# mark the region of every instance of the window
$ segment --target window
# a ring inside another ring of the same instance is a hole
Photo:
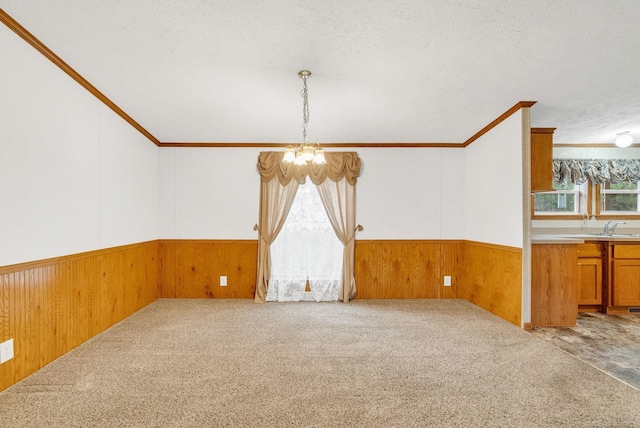
[[[632,183],[628,182],[614,183],[607,182],[599,186],[599,205],[598,203],[599,210],[598,214],[610,214],[614,215],[618,214],[639,214],[640,210],[639,199],[640,190],[639,183]]]
[[[538,216],[551,215],[578,215],[585,212],[587,207],[588,191],[588,184],[577,185],[572,183],[565,183],[555,184],[554,182],[553,187],[556,191],[548,192],[542,192],[534,194],[534,215]]]
[[[316,186],[308,180],[305,184],[300,185],[288,215],[280,232],[271,246],[271,275],[266,301],[298,301],[302,300],[331,301],[338,300],[341,282],[343,259],[343,245],[338,238],[327,215]]]

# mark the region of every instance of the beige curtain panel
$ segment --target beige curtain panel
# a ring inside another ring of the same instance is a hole
[[[296,194],[299,184],[305,182],[307,176],[318,187],[322,201],[333,228],[344,247],[343,259],[342,282],[339,299],[347,303],[355,296],[356,290],[354,275],[355,221],[355,186],[361,170],[361,161],[356,152],[325,152],[326,164],[321,165],[295,165],[282,162],[284,152],[260,152],[257,167],[261,177],[260,209],[259,214],[259,239],[255,303],[265,303],[270,275],[270,247],[283,226]]]
[[[269,182],[261,181],[259,224],[258,228],[259,236],[258,256],[257,265],[257,277],[255,298],[255,302],[260,303],[266,302],[268,282],[270,278],[270,247],[282,228],[295,197],[299,184],[296,180],[290,180],[287,185],[283,185],[277,180],[273,179]]]

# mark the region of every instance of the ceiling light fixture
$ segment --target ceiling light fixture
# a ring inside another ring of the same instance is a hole
[[[629,131],[624,131],[626,132],[619,133],[617,134],[617,138],[615,140],[615,144],[617,147],[624,148],[629,147],[633,142],[633,138],[630,134],[629,136]]]
[[[305,165],[310,162],[314,164],[325,164],[326,162],[323,149],[316,143],[309,143],[307,136],[307,128],[309,120],[308,93],[307,80],[311,75],[311,71],[303,70],[298,73],[299,77],[303,79],[303,87],[301,94],[303,101],[303,139],[300,145],[296,147],[292,146],[288,146],[285,151],[283,162],[288,163],[293,163],[296,165]]]

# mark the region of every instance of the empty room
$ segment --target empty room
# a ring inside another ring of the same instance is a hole
[[[634,1],[333,1],[167,1],[0,0],[0,427],[168,427],[267,426],[640,427],[640,85],[637,78],[640,5]]]

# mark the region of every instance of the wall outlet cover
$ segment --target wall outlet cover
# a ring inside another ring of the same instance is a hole
[[[220,286],[227,286],[227,276],[220,276]]]
[[[451,286],[451,276],[444,276],[444,286]]]
[[[14,356],[13,339],[10,339],[0,344],[0,364],[1,364],[13,358]]]

